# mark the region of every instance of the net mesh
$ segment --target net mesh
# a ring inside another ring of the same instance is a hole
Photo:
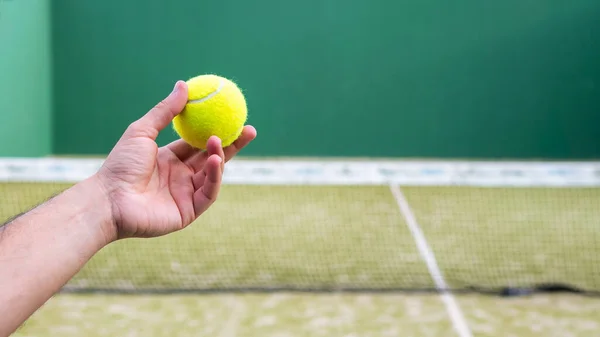
[[[316,291],[347,290],[388,291],[392,290],[517,291],[529,289],[567,289],[597,294],[600,288],[600,163],[500,163],[476,162],[295,161],[236,160],[228,164],[220,197],[211,209],[185,230],[156,239],[130,239],[111,244],[94,257],[65,287],[65,291],[92,291],[99,290],[128,292],[165,291],[309,290]],[[0,163],[0,223],[25,211],[94,173],[103,162],[95,159],[2,159]]]

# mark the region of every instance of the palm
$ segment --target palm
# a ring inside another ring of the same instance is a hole
[[[217,196],[224,162],[228,160],[244,146],[256,136],[253,127],[246,127],[238,140],[230,147],[222,149],[217,138],[211,139],[207,150],[202,152],[192,148],[181,140],[159,149],[154,141],[144,138],[132,138],[118,144],[104,166],[105,174],[112,181],[111,198],[115,207],[119,238],[128,237],[152,237],[164,235],[184,228],[192,222],[212,204]]]
[[[139,156],[146,156],[153,159],[146,162],[137,162],[133,157],[123,163],[132,172],[142,173],[132,179],[133,183],[121,182],[122,187],[113,197],[117,203],[120,216],[120,235],[126,237],[150,237],[163,235],[182,228],[191,222],[195,216],[192,197],[193,191],[192,179],[194,171],[167,149],[158,150],[153,143],[138,150]]]

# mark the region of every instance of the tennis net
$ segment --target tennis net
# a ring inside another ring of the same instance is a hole
[[[64,291],[167,292],[190,291],[268,291],[287,290],[310,291],[478,291],[510,294],[541,290],[574,290],[592,294],[600,291],[600,162],[515,162],[332,160],[239,160],[227,164],[221,196],[211,209],[185,230],[160,238],[123,240],[110,245],[96,255],[66,287]],[[96,172],[102,163],[100,159],[0,158],[0,223],[30,208]]]

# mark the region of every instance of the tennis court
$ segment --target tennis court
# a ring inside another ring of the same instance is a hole
[[[258,137],[226,166],[224,184],[217,202],[192,225],[179,232],[153,239],[129,239],[108,245],[13,335],[17,337],[75,336],[338,337],[402,336],[479,337],[600,337],[600,62],[600,0],[560,1],[369,1],[353,0],[305,1],[100,1],[0,1],[0,225],[95,173],[128,127],[169,94],[177,81],[213,73],[237,83],[247,104],[246,123],[257,128]],[[227,122],[227,91],[220,87],[203,98],[222,115],[205,115],[195,123]],[[160,147],[180,138],[170,125],[155,140]]]
[[[33,316],[15,336],[254,336],[462,336],[452,327],[452,320],[437,295],[427,294],[301,294],[278,293],[274,294],[248,294],[240,295],[224,294],[202,295],[58,295]],[[600,304],[598,300],[578,295],[565,295],[555,294],[509,299],[477,295],[455,295],[470,330],[466,336],[594,336],[600,328]]]
[[[304,161],[234,160],[228,168],[220,200],[195,225],[173,235],[149,240],[129,240],[113,244],[94,258],[61,293],[51,300],[18,331],[16,336],[353,336],[588,336],[600,331],[600,212],[600,164],[594,163],[543,163],[344,161],[308,160]],[[5,160],[0,167],[0,196],[10,196],[11,203],[1,205],[2,219],[34,204],[95,171],[100,160],[40,160]],[[569,292],[534,292],[554,287],[574,290]],[[522,296],[500,296],[507,291],[528,293]]]

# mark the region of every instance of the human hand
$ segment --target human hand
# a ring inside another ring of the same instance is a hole
[[[130,125],[117,143],[96,175],[111,205],[113,222],[108,230],[112,240],[130,237],[154,237],[164,235],[185,228],[210,207],[215,201],[219,193],[225,164],[256,137],[256,130],[251,126],[245,126],[241,135],[232,145],[222,148],[220,139],[214,136],[210,138],[205,151],[195,149],[182,140],[177,140],[166,146],[159,148],[155,141],[160,131],[169,125],[174,117],[183,110],[188,98],[186,82],[178,81],[172,93],[141,118]]]

